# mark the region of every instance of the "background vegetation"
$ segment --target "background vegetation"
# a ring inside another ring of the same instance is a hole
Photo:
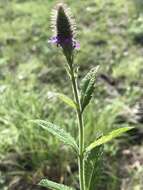
[[[61,102],[60,104],[50,91],[59,92],[64,91],[67,95],[71,96],[69,88],[68,78],[65,73],[64,66],[65,61],[58,48],[48,44],[48,40],[52,35],[50,27],[50,13],[52,9],[57,1],[53,0],[0,0],[0,190],[36,190],[40,189],[36,184],[44,177],[68,184],[72,184],[78,188],[77,173],[77,167],[75,163],[75,158],[71,156],[70,151],[57,140],[53,137],[32,123],[31,119],[44,119],[59,124],[76,136],[77,130],[75,120],[75,114]],[[77,38],[81,45],[81,49],[77,55],[76,61],[80,64],[80,77],[86,74],[86,70],[100,64],[102,68],[98,77],[94,97],[88,109],[85,114],[86,134],[88,140],[92,140],[102,134],[105,134],[113,128],[120,126],[136,126],[135,130],[121,138],[112,142],[104,147],[104,158],[100,161],[102,166],[98,171],[98,177],[96,180],[98,190],[143,190],[143,151],[142,144],[143,130],[141,124],[143,120],[142,116],[143,74],[143,18],[142,11],[143,5],[142,0],[96,0],[80,1],[64,0],[71,8],[76,20],[78,31]]]

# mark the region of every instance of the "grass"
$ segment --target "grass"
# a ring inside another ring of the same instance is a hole
[[[76,167],[74,164],[74,158],[70,159],[70,152],[54,138],[34,125],[30,120],[35,119],[42,119],[49,120],[55,123],[59,123],[74,135],[77,131],[72,127],[76,124],[74,118],[74,113],[63,104],[53,98],[49,98],[50,91],[60,92],[63,87],[66,94],[70,96],[68,92],[67,79],[63,68],[65,60],[61,55],[58,49],[48,44],[48,40],[52,34],[50,29],[50,15],[51,9],[55,5],[55,1],[45,0],[38,0],[34,1],[30,0],[8,0],[0,2],[0,100],[0,157],[2,161],[8,159],[13,160],[7,156],[15,153],[19,158],[13,161],[17,164],[21,164],[22,169],[16,168],[16,170],[26,172],[26,176],[30,176],[30,183],[36,183],[44,174],[46,169],[43,169],[47,164],[49,168],[47,176],[55,170],[60,172],[55,180],[59,181],[63,179],[67,184],[71,181],[75,186],[77,185],[76,176]],[[86,112],[86,134],[91,140],[103,133],[107,133],[111,127],[118,127],[115,123],[116,117],[126,106],[134,104],[142,95],[140,84],[142,80],[142,47],[140,43],[134,41],[138,35],[142,34],[140,28],[143,26],[138,27],[137,9],[136,11],[133,3],[129,0],[125,1],[109,0],[84,1],[80,4],[75,1],[66,1],[73,11],[76,17],[78,32],[77,37],[81,44],[81,49],[77,56],[77,60],[81,67],[80,77],[86,73],[88,68],[94,67],[99,64],[102,65],[101,74],[105,74],[116,81],[118,81],[122,88],[117,88],[111,85],[99,76],[97,82],[95,93],[92,103]],[[105,147],[106,153],[110,155],[113,160],[113,166],[112,175],[106,175],[106,181],[104,189],[119,189],[120,184],[114,175],[118,169],[115,163],[117,158],[114,160],[112,154],[116,155],[119,148],[119,144],[115,150],[117,140],[109,146]],[[8,173],[6,175],[2,181],[2,190],[5,190],[4,187],[9,185],[6,180]],[[58,166],[61,161],[64,163],[59,170]],[[35,172],[37,176],[35,182],[33,179]],[[110,87],[113,93],[109,94]],[[64,152],[63,156],[60,152]],[[104,174],[100,174],[104,178]],[[69,172],[70,170],[74,175]]]

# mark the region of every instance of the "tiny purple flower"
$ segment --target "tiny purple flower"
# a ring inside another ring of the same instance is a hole
[[[80,43],[76,41],[74,41],[74,47],[76,50],[80,50]]]
[[[57,37],[52,37],[49,41],[48,39],[48,43],[55,44],[59,43],[58,42]]]

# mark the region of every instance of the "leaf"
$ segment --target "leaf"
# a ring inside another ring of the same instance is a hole
[[[81,82],[80,88],[81,87],[80,95],[81,99],[80,100],[81,102],[82,112],[89,103],[92,97],[92,96],[94,89],[95,82],[96,78],[96,74],[98,70],[99,66],[96,67],[90,70],[87,74],[83,79]]]
[[[102,167],[103,163],[102,165],[103,151],[103,147],[101,146],[97,147],[99,148],[95,148],[90,151],[86,154],[85,161],[85,184],[86,190],[96,190],[98,189],[98,185],[100,182],[102,174]]]
[[[76,109],[76,103],[71,99],[65,95],[60,93],[58,93],[54,94],[58,96],[57,97],[63,101],[65,103],[71,107],[75,109]]]
[[[70,134],[66,132],[61,128],[59,126],[52,124],[54,123],[47,122],[43,120],[34,120],[34,122],[41,126],[41,127],[49,132],[53,135],[54,135],[60,140],[66,144],[71,146],[77,153],[78,151],[78,147],[74,139]]]
[[[135,127],[125,127],[121,128],[114,130],[107,135],[103,136],[89,145],[86,149],[87,152],[91,150],[96,147],[108,142],[124,133],[134,128]]]
[[[42,180],[41,180],[39,184],[40,186],[48,188],[52,190],[76,190],[73,188],[69,187],[62,184],[59,184],[49,180],[45,179],[44,179]]]
[[[51,98],[55,97],[60,99],[61,100],[69,106],[75,109],[76,109],[76,103],[70,98],[64,94],[60,93],[52,92],[48,92],[48,97]]]

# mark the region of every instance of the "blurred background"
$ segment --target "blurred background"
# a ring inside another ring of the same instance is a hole
[[[72,185],[78,189],[78,176],[76,159],[71,150],[66,147],[51,135],[29,121],[35,119],[41,119],[48,120],[57,124],[69,131],[73,136],[77,136],[77,129],[75,121],[75,113],[61,102],[54,98],[52,98],[51,91],[58,92],[63,92],[71,98],[71,90],[64,66],[65,60],[61,53],[60,49],[47,43],[52,34],[50,26],[50,14],[57,1],[53,0],[0,0],[0,190],[43,190],[36,185],[43,177],[59,182]],[[119,138],[104,146],[104,154],[99,160],[101,167],[97,171],[96,190],[143,190],[143,103],[142,99],[143,95],[143,0],[80,0],[82,1],[64,0],[71,8],[76,20],[77,26],[77,39],[81,45],[81,49],[76,56],[76,63],[80,64],[79,77],[81,79],[86,74],[89,69],[97,65],[101,65],[102,69],[98,75],[94,96],[90,105],[85,113],[85,124],[86,144],[90,142],[102,134],[106,134],[114,128],[126,126],[134,126],[135,129]]]

